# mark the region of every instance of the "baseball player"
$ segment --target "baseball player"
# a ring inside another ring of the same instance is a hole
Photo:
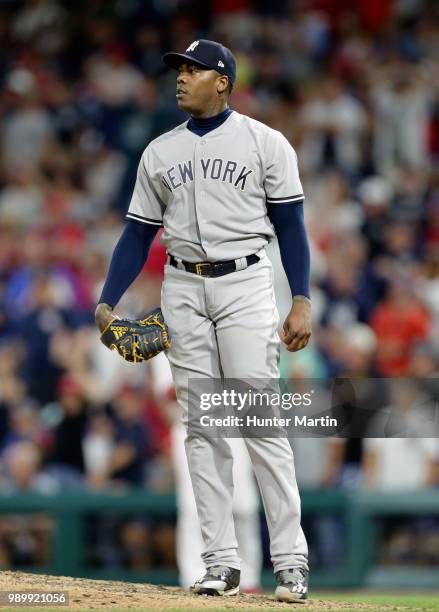
[[[303,195],[295,152],[282,134],[229,108],[228,100],[236,78],[236,63],[231,51],[215,41],[196,40],[182,53],[168,53],[162,58],[167,66],[177,70],[176,95],[178,106],[190,115],[189,120],[152,141],[143,152],[123,234],[115,249],[96,313],[97,324],[104,332],[114,320],[113,308],[142,268],[158,228],[164,227],[162,239],[168,252],[161,302],[162,313],[169,328],[171,345],[167,353],[185,423],[189,407],[188,381],[192,378],[277,379],[279,354],[278,315],[274,298],[271,266],[264,249],[276,233],[282,260],[292,293],[292,307],[283,325],[282,339],[289,351],[304,349],[311,335],[309,287],[309,251],[303,216]],[[231,450],[226,440],[188,434],[184,443],[204,544],[205,575],[193,585],[195,594],[233,595],[239,592],[240,562],[232,514],[233,483]],[[308,548],[300,524],[300,503],[291,448],[286,438],[245,438],[263,501],[270,537],[270,551],[277,583],[275,595],[279,601],[298,602],[306,600],[308,588]],[[118,326],[119,336],[130,326]]]

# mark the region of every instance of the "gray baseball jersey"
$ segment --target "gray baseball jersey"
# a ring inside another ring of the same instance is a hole
[[[202,137],[186,129],[187,121],[151,142],[143,153],[139,166],[136,184],[127,215],[128,219],[164,227],[163,241],[168,251],[176,257],[190,262],[231,260],[253,254],[265,247],[275,233],[267,215],[266,203],[288,204],[304,200],[303,191],[299,177],[296,153],[282,134],[257,121],[234,111],[222,125]]]

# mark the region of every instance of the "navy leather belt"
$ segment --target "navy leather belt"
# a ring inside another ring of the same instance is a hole
[[[233,260],[214,262],[202,262],[196,263],[181,261],[180,264],[174,256],[170,254],[169,257],[169,264],[178,268],[183,266],[186,271],[205,277],[219,277],[236,271],[240,269],[237,265],[237,260]],[[256,255],[252,255],[245,257],[247,267],[258,262],[261,259]]]

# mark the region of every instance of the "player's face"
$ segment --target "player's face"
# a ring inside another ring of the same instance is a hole
[[[205,69],[194,64],[185,64],[180,65],[178,70],[176,95],[178,106],[183,110],[195,116],[203,116],[217,103],[218,97],[218,86],[221,76],[216,70]]]

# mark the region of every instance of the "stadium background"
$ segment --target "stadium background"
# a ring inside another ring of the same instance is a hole
[[[0,2],[1,70],[0,277],[0,474],[2,499],[14,500],[17,493],[39,493],[58,501],[65,494],[128,492],[139,487],[152,495],[173,494],[169,425],[178,416],[172,392],[157,367],[127,367],[100,345],[92,317],[115,243],[121,232],[140,156],[147,142],[185,119],[175,105],[175,75],[162,69],[161,54],[170,49],[183,49],[200,36],[220,40],[237,54],[239,71],[230,106],[284,132],[297,150],[306,198],[307,227],[312,244],[313,345],[298,355],[281,355],[284,376],[436,376],[439,364],[439,177],[437,165],[439,146],[439,25],[437,4],[421,0],[293,1],[230,0],[198,2],[118,0],[65,3],[48,0]],[[305,517],[313,565],[323,571],[343,562],[343,525],[324,509],[328,493],[395,490],[395,495],[438,492],[439,440],[433,452],[411,443],[386,449],[352,440],[345,442],[318,441],[297,442],[298,478],[303,490],[312,489],[318,517]],[[88,566],[109,574],[116,568],[145,575],[152,569],[175,569],[174,517],[116,516],[96,510],[87,519],[84,548]],[[380,566],[430,568],[439,565],[439,504],[430,504],[422,517],[378,520],[379,544],[373,561]],[[50,516],[15,513],[0,518],[0,567],[50,567],[53,552],[50,543],[55,526]],[[120,303],[120,311],[135,317],[158,304],[165,255],[157,242],[144,271]],[[280,313],[288,307],[288,293],[274,252]],[[394,467],[386,480],[373,467],[373,461],[385,454]],[[407,453],[417,468],[409,481]],[[266,532],[262,531],[267,563]]]

